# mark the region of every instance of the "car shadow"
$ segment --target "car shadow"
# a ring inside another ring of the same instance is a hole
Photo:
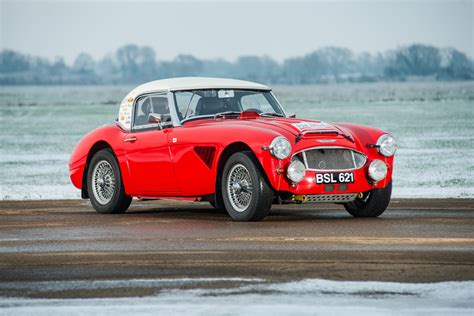
[[[171,205],[167,204],[163,205],[159,202],[153,203],[147,202],[143,204],[138,203],[132,205],[125,215],[148,216],[159,216],[160,218],[181,219],[209,220],[222,221],[231,221],[230,217],[225,210],[221,210],[215,209],[206,203],[181,203],[178,205]],[[343,206],[331,204],[318,206],[314,206],[303,205],[274,205],[264,221],[273,222],[305,221],[312,220],[345,220],[362,220],[353,217],[344,210]]]

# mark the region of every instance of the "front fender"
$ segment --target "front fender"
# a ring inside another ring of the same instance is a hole
[[[117,159],[126,191],[126,186],[128,175],[129,175],[127,162],[125,158],[122,138],[126,132],[114,125],[110,125],[97,128],[87,134],[78,142],[71,155],[69,162],[69,171],[71,181],[76,188],[80,189],[84,188],[84,175],[87,169],[87,165],[92,157],[91,153],[104,148],[111,148],[113,151]]]
[[[289,158],[284,160],[280,160],[276,158],[270,153],[269,146],[275,137],[280,136],[285,136],[290,140],[293,135],[282,135],[282,134],[272,130],[255,127],[237,128],[233,127],[232,132],[227,135],[225,145],[220,152],[221,155],[224,152],[225,148],[237,142],[242,143],[249,147],[260,164],[262,170],[270,185],[275,191],[279,190],[282,178],[282,174],[277,173],[277,169],[284,166],[289,162]],[[219,161],[222,157],[218,157]]]
[[[360,151],[366,154],[370,162],[371,160],[378,159],[384,161],[388,166],[388,173],[384,181],[379,182],[378,188],[387,186],[392,179],[394,158],[394,155],[390,157],[386,157],[379,153],[377,149],[370,145],[375,145],[379,137],[388,133],[384,131],[379,129],[357,124],[349,123],[335,123],[336,126],[344,130],[347,130],[353,137],[359,150]]]

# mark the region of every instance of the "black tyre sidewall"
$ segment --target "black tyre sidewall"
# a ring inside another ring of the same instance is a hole
[[[266,180],[261,173],[258,167],[258,162],[251,152],[240,152],[232,155],[227,161],[224,167],[222,176],[221,189],[222,196],[225,208],[230,216],[235,220],[242,221],[257,221],[261,220],[269,213],[273,198],[273,189],[267,184]],[[234,209],[229,199],[227,191],[227,182],[231,168],[237,164],[241,164],[245,166],[249,172],[252,182],[252,199],[249,205],[245,211],[239,212]]]
[[[97,212],[105,214],[116,213],[122,213],[127,210],[131,202],[131,197],[126,195],[124,189],[122,181],[121,174],[117,161],[111,149],[103,149],[96,153],[91,160],[88,168],[87,177],[87,187],[90,200],[92,205]],[[92,174],[94,169],[98,162],[103,161],[103,160],[107,161],[112,167],[116,181],[115,182],[116,188],[115,186],[114,194],[110,202],[104,205],[98,203],[92,190]]]
[[[368,199],[365,204],[357,203],[353,202],[344,204],[345,208],[352,216],[357,217],[377,217],[381,215],[387,208],[390,202],[392,189],[392,182],[390,182],[385,188],[372,190]]]

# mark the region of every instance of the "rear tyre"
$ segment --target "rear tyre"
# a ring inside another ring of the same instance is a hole
[[[89,197],[92,205],[97,212],[106,214],[117,213],[124,213],[128,208],[132,200],[132,197],[125,194],[124,188],[119,167],[116,159],[111,149],[103,149],[96,153],[91,160],[88,170],[87,177],[87,188]]]
[[[235,220],[240,221],[258,221],[263,219],[270,211],[273,199],[274,192],[258,168],[258,162],[250,151],[234,153],[227,161],[224,167],[221,184],[221,192],[225,208],[230,216]]]
[[[379,189],[375,189],[364,193],[362,198],[357,197],[353,202],[345,203],[344,206],[347,211],[354,217],[377,217],[381,215],[387,208],[391,199],[392,183],[390,182],[385,188]]]

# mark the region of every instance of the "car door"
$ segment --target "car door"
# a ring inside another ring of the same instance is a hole
[[[170,145],[170,151],[173,159],[176,172],[176,177],[179,187],[182,196],[202,196],[214,193],[215,189],[215,172],[217,163],[216,160],[218,144],[208,142],[209,134],[216,130],[208,131],[205,127],[201,127],[191,124],[191,126],[183,126],[173,129],[170,133],[171,144]],[[181,91],[175,93],[176,110],[182,119],[190,118],[200,113],[199,108],[201,96],[190,91]]]
[[[175,173],[170,154],[169,145],[169,133],[173,128],[160,129],[157,123],[152,124],[148,123],[148,116],[151,114],[169,114],[168,100],[166,94],[154,94],[138,98],[133,109],[132,131],[124,136],[123,142],[129,170],[130,178],[129,190],[131,194],[138,196],[159,196],[174,195],[178,192],[178,188]]]

